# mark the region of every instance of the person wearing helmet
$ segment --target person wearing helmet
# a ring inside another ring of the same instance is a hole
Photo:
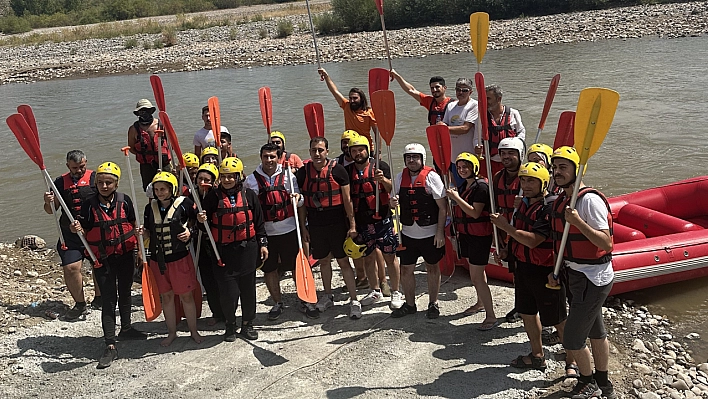
[[[61,234],[65,241],[66,248],[62,248],[60,239],[58,240],[56,248],[61,260],[61,264],[65,283],[71,295],[75,302],[75,306],[64,315],[64,320],[69,321],[85,320],[88,310],[86,306],[81,269],[85,258],[88,258],[84,252],[85,249],[82,242],[78,236],[70,231],[68,217],[61,209],[59,201],[52,192],[44,192],[44,211],[49,214],[61,211],[60,224]],[[72,215],[75,219],[80,217],[82,203],[97,192],[95,185],[95,172],[86,168],[87,161],[84,153],[78,149],[67,152],[66,165],[69,171],[56,179],[54,183],[64,201],[68,206]],[[94,284],[95,296],[91,305],[100,310],[101,304],[100,288],[96,282],[94,273]]]
[[[402,244],[405,249],[398,252],[401,262],[401,282],[405,296],[405,303],[393,310],[391,317],[397,318],[416,313],[415,292],[416,283],[414,273],[418,258],[423,257],[426,269],[429,301],[426,316],[431,319],[439,317],[440,313],[438,302],[441,275],[438,262],[443,258],[445,249],[445,235],[444,231],[447,212],[446,194],[444,184],[440,176],[430,167],[425,165],[426,159],[426,151],[423,145],[411,142],[404,147],[404,157],[405,168],[394,179],[394,191],[401,210],[400,215]],[[392,295],[392,307],[398,298]]]
[[[511,224],[503,215],[496,213],[490,215],[491,222],[510,236],[509,251],[513,252],[516,262],[514,274],[515,292],[515,307],[521,317],[531,345],[530,355],[521,355],[511,362],[512,367],[545,370],[546,366],[541,336],[541,326],[555,326],[562,342],[566,316],[566,306],[565,285],[559,290],[552,290],[545,287],[548,274],[554,266],[553,245],[551,238],[550,212],[551,206],[544,200],[550,180],[549,172],[544,165],[532,161],[521,166],[519,173],[519,178],[524,197],[519,206]],[[566,359],[567,376],[577,376],[577,367],[569,354]],[[504,249],[498,254],[498,258],[505,258]]]
[[[128,138],[127,140],[131,153],[135,154],[137,162],[140,164],[140,172],[144,192],[154,176],[158,171],[159,163],[158,152],[162,155],[162,160],[163,170],[170,171],[171,169],[170,161],[172,159],[168,149],[166,136],[163,134],[157,134],[159,130],[164,132],[164,128],[158,119],[153,116],[156,110],[149,100],[142,99],[137,103],[134,113],[139,119],[130,126],[127,134]]]
[[[208,163],[214,165],[218,167],[219,165],[218,157],[219,155],[219,150],[214,147],[206,147],[201,151],[200,158],[200,162],[203,164]]]
[[[183,154],[183,158],[185,162],[185,165],[187,169],[189,174],[189,178],[194,181],[196,177],[197,171],[200,165],[200,161],[198,156],[192,153],[187,152]]]
[[[192,200],[179,194],[179,185],[176,177],[170,172],[158,172],[152,180],[154,197],[145,207],[143,225],[140,233],[150,237],[149,248],[151,255],[149,265],[157,284],[168,332],[168,336],[161,342],[161,346],[168,347],[177,337],[177,319],[175,303],[175,294],[179,297],[192,339],[197,343],[201,343],[203,339],[197,331],[197,311],[193,291],[197,289],[197,294],[201,295],[201,288],[196,278],[196,270],[188,247],[192,234],[190,226],[196,218],[196,206]]]
[[[201,116],[203,123],[203,127],[198,130],[194,135],[193,142],[195,154],[201,154],[203,150],[209,147],[217,147],[217,146],[211,125],[209,106],[203,106],[201,112]],[[220,128],[220,132],[229,134],[229,145],[230,143],[230,134],[228,129],[223,124]],[[222,137],[222,149],[223,151],[223,135]]]
[[[563,344],[566,352],[576,360],[580,371],[577,384],[573,391],[578,397],[606,396],[614,397],[614,390],[608,378],[609,356],[609,345],[602,315],[602,306],[613,286],[614,274],[611,261],[613,245],[612,226],[612,216],[609,205],[603,194],[597,190],[586,186],[581,181],[575,209],[569,207],[580,164],[580,157],[573,147],[562,146],[556,149],[551,158],[555,183],[563,190],[552,205],[551,219],[552,235],[556,255],[563,258],[570,301],[570,308],[565,327]],[[570,224],[569,238],[564,248],[559,248],[566,222]],[[553,286],[561,284],[551,273],[548,277],[548,283]],[[591,338],[592,354],[586,345],[587,338]],[[592,367],[593,362],[595,366],[594,373]]]
[[[481,325],[477,329],[483,331],[488,331],[498,326],[499,322],[495,315],[492,296],[487,281],[484,269],[488,263],[489,254],[493,239],[493,232],[489,217],[490,208],[489,189],[486,179],[479,177],[479,162],[476,156],[469,152],[465,152],[458,155],[456,159],[456,166],[461,177],[465,179],[464,183],[458,187],[447,190],[447,194],[456,204],[453,208],[453,222],[458,233],[458,241],[461,254],[468,259],[470,264],[469,271],[471,280],[477,292],[478,301],[463,312],[464,316],[486,311],[486,317]]]
[[[501,160],[498,148],[500,141],[508,137],[517,137],[523,141],[525,138],[525,128],[522,122],[519,111],[502,104],[503,90],[497,85],[486,85],[487,111],[487,116],[488,125],[490,158],[492,170],[491,177],[504,167]],[[475,140],[475,149],[477,156],[482,155],[483,151],[482,143]],[[490,177],[486,170],[486,162],[481,163],[481,170],[480,174],[485,177]],[[477,127],[480,132],[475,138],[481,137],[481,122],[480,123],[478,118]]]
[[[198,220],[201,224],[208,219],[212,235],[217,245],[223,264],[219,265],[216,257],[212,259],[213,269],[221,295],[221,304],[226,320],[224,340],[231,343],[236,340],[235,315],[236,309],[240,299],[242,308],[242,324],[240,334],[244,339],[253,340],[258,339],[258,334],[254,329],[253,324],[256,314],[256,268],[268,258],[268,240],[265,229],[263,213],[256,192],[244,186],[243,164],[239,158],[225,158],[219,166],[220,185],[208,193],[203,202],[203,212],[198,213]]]
[[[400,298],[399,288],[400,270],[396,253],[398,242],[397,237],[393,231],[393,222],[391,209],[389,205],[389,196],[393,189],[389,164],[383,161],[379,161],[379,168],[375,169],[375,161],[371,158],[369,142],[362,136],[351,138],[349,144],[350,155],[355,162],[347,166],[351,184],[351,198],[354,210],[357,230],[357,234],[354,238],[359,238],[361,242],[367,245],[363,260],[369,284],[372,289],[361,301],[362,306],[368,306],[383,299],[382,289],[385,281],[385,272],[381,273],[378,269],[376,258],[377,249],[382,252],[391,282],[390,288],[395,298]],[[377,185],[379,192],[379,209],[377,213],[376,193]],[[399,306],[403,303],[397,302],[391,306]]]
[[[436,124],[443,124],[449,126],[451,146],[451,157],[455,160],[460,153],[467,152],[472,153],[474,150],[473,139],[475,122],[478,118],[478,107],[477,100],[471,98],[474,86],[471,80],[467,78],[458,78],[455,86],[456,100],[448,103],[444,116],[441,121]],[[452,173],[455,180],[456,186],[462,185],[465,179],[458,175],[456,165],[449,165],[449,169]]]
[[[350,155],[349,148],[349,140],[359,135],[356,131],[352,130],[346,130],[341,134],[340,147],[342,154],[338,155],[337,162],[341,165],[345,167],[354,162]]]
[[[311,256],[319,261],[325,298],[333,302],[332,283],[332,268],[330,260],[335,258],[340,268],[350,296],[350,319],[361,319],[361,304],[357,299],[354,272],[344,250],[343,245],[347,237],[356,237],[356,224],[350,194],[350,179],[346,169],[334,160],[328,158],[328,140],[323,137],[313,137],[309,144],[311,161],[297,171],[296,176],[300,192],[304,198],[304,206],[299,209],[300,214],[299,221],[303,242],[311,242]],[[308,316],[313,315],[317,308],[309,305],[305,311]]]
[[[412,85],[406,81],[393,68],[390,72],[391,77],[396,80],[405,92],[419,102],[419,104],[428,110],[428,124],[433,125],[442,120],[446,110],[447,104],[452,100],[446,94],[446,86],[444,78],[440,76],[434,76],[429,79],[429,84],[431,95],[420,92]]]
[[[518,176],[518,172],[523,160],[525,152],[524,144],[522,140],[518,138],[504,138],[499,144],[499,154],[503,168],[493,176],[494,191],[496,198],[496,211],[505,216],[510,221],[512,214],[515,208],[520,189]]]
[[[146,334],[133,328],[131,322],[131,291],[133,272],[135,263],[133,252],[137,245],[137,239],[134,233],[136,217],[130,196],[116,191],[121,174],[120,168],[114,162],[105,162],[98,166],[95,175],[95,182],[98,192],[83,202],[79,217],[69,226],[73,233],[84,234],[89,245],[88,250],[92,251],[101,264],[93,269],[102,294],[102,311],[101,320],[105,344],[105,350],[98,363],[97,368],[107,368],[117,356],[115,326],[116,322],[115,311],[117,303],[121,320],[121,329],[118,337],[121,341],[133,339],[146,339]]]
[[[526,158],[528,162],[536,162],[546,167],[549,171],[552,169],[551,160],[553,149],[548,145],[540,143],[534,143],[529,148],[527,152]],[[553,202],[560,190],[555,184],[554,180],[551,178],[547,191],[548,192],[546,200],[547,204]]]
[[[301,158],[296,154],[286,151],[285,145],[286,141],[284,134],[278,131],[272,131],[270,137],[270,142],[278,146],[280,150],[281,155],[278,161],[281,165],[289,165],[293,173],[303,166],[303,162]]]
[[[269,241],[269,256],[262,268],[265,275],[265,283],[275,304],[268,314],[268,320],[277,320],[284,310],[280,285],[280,276],[286,272],[293,272],[293,277],[299,250],[296,224],[292,196],[296,197],[296,206],[301,206],[303,202],[297,193],[299,189],[288,166],[280,163],[282,153],[279,146],[271,142],[262,146],[260,150],[261,163],[252,174],[248,175],[244,184],[257,194],[262,209],[265,222],[265,228]]]

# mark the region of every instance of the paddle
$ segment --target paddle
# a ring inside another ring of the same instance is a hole
[[[373,68],[369,70],[368,90],[370,98],[375,91],[390,89],[389,88],[389,83],[390,73],[388,70],[381,68]]]
[[[391,141],[394,135],[396,120],[396,110],[394,93],[389,90],[380,90],[373,93],[371,97],[372,108],[377,119],[378,130],[380,135],[386,143],[388,156],[389,167],[392,168]],[[398,235],[399,245],[397,250],[401,250],[405,249],[402,244],[401,232],[398,228]],[[400,225],[399,215],[398,212],[394,212],[396,224]],[[380,188],[377,184],[377,190]],[[392,169],[391,173],[393,177]],[[378,209],[378,200],[377,207]]]
[[[380,20],[381,22],[385,46],[388,60],[389,67],[389,71],[393,69],[392,67],[390,51],[388,43],[386,30],[384,18],[383,4],[383,0],[375,0],[376,6],[378,11],[380,15]],[[393,78],[389,76],[392,79]]]
[[[176,134],[166,113],[161,111],[159,115],[161,120],[165,126],[166,133],[169,140],[175,144],[174,146],[179,164],[180,169],[186,169],[186,163],[183,157],[177,138]],[[218,266],[224,266],[209,226],[208,221],[204,222],[206,232],[208,236],[216,257]],[[186,179],[191,193],[194,193],[193,198],[199,212],[203,211],[199,197],[198,191],[195,188],[191,179]]]
[[[272,104],[271,89],[267,86],[259,88],[259,100],[262,119],[268,135],[267,142],[271,141],[270,140],[270,136],[272,123]]]
[[[546,97],[541,118],[539,122],[537,134],[533,143],[537,143],[545,125],[545,122],[549,112],[555,96],[560,79],[561,75],[557,73],[552,79]]]
[[[308,14],[311,31],[315,50],[318,69],[318,71],[321,67],[320,53],[319,52],[317,43],[316,34],[313,22],[312,15],[309,3],[309,0],[306,0],[306,6]],[[322,75],[321,74],[320,79],[322,81],[324,80],[324,76]]]
[[[619,93],[610,89],[600,88],[586,88],[581,91],[575,115],[575,143],[583,143],[579,153],[580,158],[571,200],[569,206],[571,210],[575,208],[582,179],[588,159],[596,153],[607,135],[615,114],[619,100]],[[570,228],[570,223],[566,221],[553,273],[554,280],[558,278],[563,259],[563,254]],[[560,285],[552,286],[546,284],[547,288],[560,289]]]
[[[162,84],[161,79],[158,75],[150,75],[150,82],[152,87],[155,100],[159,111],[166,111],[166,107],[165,103],[164,92]]]
[[[304,106],[304,115],[307,128],[310,138],[319,137],[324,137],[325,132],[324,125],[324,120],[323,107],[321,103],[318,103],[309,103]]]
[[[481,64],[487,49],[489,30],[489,14],[482,12],[478,12],[470,15],[470,38],[471,46],[477,62],[477,72],[479,72]],[[477,87],[478,92],[483,93],[486,101],[486,91],[483,85],[481,90]],[[480,120],[483,120],[486,124],[486,113],[480,113]],[[478,135],[477,142],[478,144],[482,141]],[[488,169],[487,174],[491,174],[491,169]]]
[[[565,111],[561,113],[558,124],[558,128],[556,134],[553,149],[563,146],[574,146],[574,137],[575,111]]]
[[[309,303],[316,303],[318,299],[316,292],[316,287],[309,261],[304,252],[298,218],[297,201],[291,200],[293,208],[297,233],[299,250],[296,260],[295,279],[298,297],[302,300]],[[295,194],[293,182],[295,178],[291,167],[287,167],[289,175],[290,185],[290,192]]]
[[[208,99],[208,104],[210,116],[210,120],[212,131],[215,141],[216,147],[219,149],[218,154],[218,160],[220,165],[222,160],[221,151],[221,147],[220,134],[221,130],[220,113],[220,108],[218,98],[215,96],[213,96]]]
[[[75,220],[64,200],[61,196],[46,168],[38,141],[38,137],[21,114],[17,113],[9,116],[5,121],[13,133],[21,146],[30,158],[40,169],[44,176],[45,182],[51,185],[49,189],[55,193],[55,197],[59,202],[64,212],[72,224]],[[100,264],[93,253],[90,249],[84,234],[78,234],[91,259],[94,263],[94,267],[100,267]]]

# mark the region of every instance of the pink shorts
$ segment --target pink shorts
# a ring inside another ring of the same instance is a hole
[[[176,261],[166,263],[167,268],[163,275],[161,274],[157,261],[150,261],[150,268],[157,283],[158,289],[160,294],[173,291],[175,295],[181,295],[192,291],[199,284],[196,277],[196,270],[190,254]]]

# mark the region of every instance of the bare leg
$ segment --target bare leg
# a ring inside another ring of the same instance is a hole
[[[400,267],[398,257],[394,254],[385,254],[383,256],[385,260],[386,265],[392,291],[400,291]]]
[[[71,295],[75,302],[86,302],[85,299],[83,287],[83,282],[81,273],[82,261],[83,260],[63,266],[64,280]]]
[[[530,342],[532,355],[539,358],[544,356],[542,344],[541,334],[542,328],[539,316],[536,314],[532,315],[520,314],[523,321],[524,327]]]
[[[328,295],[332,295],[332,273],[331,258],[331,254],[324,258],[319,260],[320,267],[320,271],[325,293]]]
[[[361,281],[368,277],[367,276],[367,275],[363,260],[364,259],[361,258],[353,260],[353,261],[356,272],[356,275],[357,281]]]
[[[380,284],[386,281],[386,262],[383,253],[379,248],[375,248],[375,253],[377,269],[377,273],[379,284],[371,288],[379,288]]]
[[[429,303],[437,303],[440,288],[441,280],[441,275],[439,266],[439,262],[432,265],[425,263],[427,275],[427,280],[429,299]]]
[[[566,349],[567,354],[572,355],[573,359],[575,360],[580,371],[580,374],[584,376],[589,376],[593,374],[591,359],[591,355],[590,350],[585,346],[582,350],[570,350]]]
[[[203,338],[198,332],[197,328],[196,307],[193,296],[191,290],[189,293],[179,295],[183,308],[192,339],[198,344],[202,342]]]
[[[477,299],[474,305],[473,305],[469,308],[480,309],[484,309],[484,306],[481,301],[481,298],[478,291],[477,292]],[[469,274],[474,287],[474,283],[475,277],[474,275],[475,271],[473,265],[470,264],[469,269]]]
[[[403,288],[403,292],[405,296],[406,303],[410,306],[415,306],[415,286],[416,286],[414,273],[415,265],[401,265],[401,284]]]
[[[565,325],[566,321],[564,319],[564,321],[554,326],[556,328],[561,343],[563,342],[564,330]],[[566,351],[566,359],[565,361],[566,365],[573,364],[575,363],[575,360],[570,352]]]
[[[596,370],[601,371],[608,371],[609,363],[609,344],[608,339],[605,338],[601,339],[590,339],[592,349],[592,353]]]
[[[160,345],[164,347],[168,346],[176,339],[177,335],[176,330],[177,332],[176,313],[174,299],[174,295],[173,291],[169,291],[160,295],[162,303],[163,311],[168,331],[168,337],[163,340]]]
[[[378,268],[376,256],[376,251],[364,258],[364,264],[369,282],[370,287],[373,291],[373,289],[379,289],[379,283]]]
[[[339,264],[345,283],[349,291],[350,299],[353,300],[357,300],[356,285],[355,279],[354,272],[348,258],[344,257],[346,258],[337,259],[337,263]],[[329,293],[325,288],[327,294],[331,294],[331,264],[330,267],[330,289]],[[322,269],[322,262],[320,268]]]
[[[495,322],[497,319],[494,312],[491,292],[487,283],[487,279],[484,270],[485,265],[470,265],[470,273],[472,278],[472,282],[477,292],[478,302],[482,303],[486,311],[486,317],[483,323],[488,323]]]
[[[265,282],[272,299],[277,303],[282,302],[282,297],[279,282],[280,284],[280,277],[277,269],[276,270],[265,274]],[[293,273],[293,277],[295,277],[295,273]]]

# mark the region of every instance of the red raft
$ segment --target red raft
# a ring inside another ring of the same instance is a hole
[[[708,175],[614,197],[608,199],[614,220],[614,245],[612,262],[615,275],[615,280],[611,295],[618,294],[665,284],[708,276]],[[490,263],[486,269],[488,277],[505,281],[512,281],[512,276],[506,268],[494,264],[490,255]]]

